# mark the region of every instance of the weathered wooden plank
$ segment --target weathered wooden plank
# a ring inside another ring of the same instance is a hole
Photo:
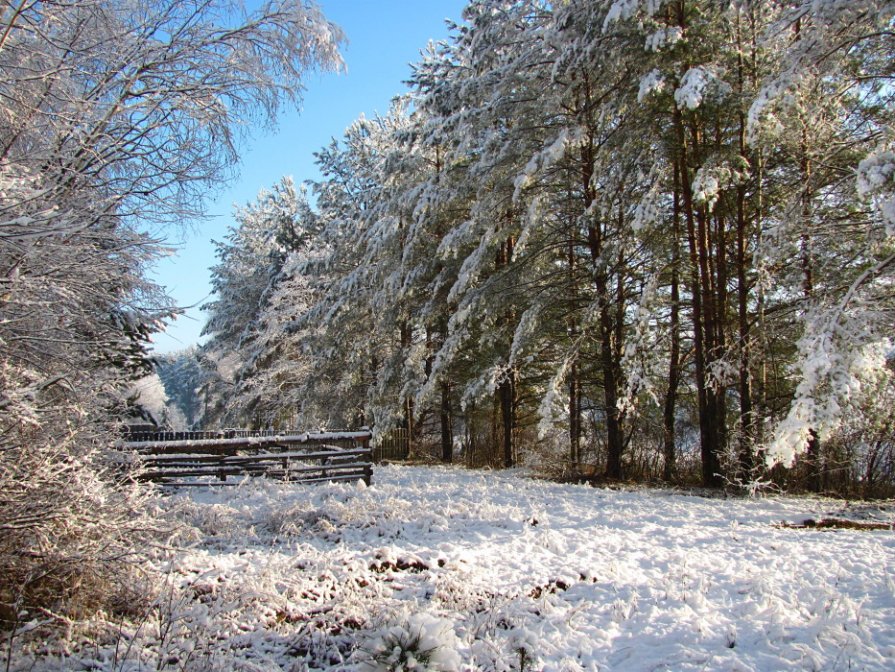
[[[277,465],[264,465],[248,464],[237,467],[233,466],[203,465],[179,465],[168,468],[142,471],[141,477],[149,480],[171,476],[201,476],[237,475],[251,472],[264,474],[276,471],[283,472],[283,468],[276,468]],[[336,465],[305,465],[301,466],[287,465],[285,472],[291,474],[327,473],[338,474],[354,471],[363,472],[372,469],[372,464],[367,462],[354,462]]]
[[[232,480],[225,481],[167,481],[161,482],[158,484],[167,487],[209,487],[213,488],[218,487],[231,487],[240,485],[242,481]],[[337,475],[332,477],[318,478],[312,478],[290,481],[291,483],[299,485],[327,482],[335,482],[364,480],[365,474],[355,474]]]
[[[140,456],[140,461],[147,464],[175,464],[181,462],[238,464],[244,462],[248,463],[260,461],[289,459],[305,461],[318,460],[328,460],[330,464],[371,454],[369,449],[350,449],[352,450],[318,452],[288,451],[273,453],[262,453],[249,455],[173,453],[169,454],[154,454]]]
[[[354,444],[363,443],[371,438],[371,434],[367,432],[329,432],[325,433],[280,434],[260,436],[209,439],[199,438],[194,440],[148,441],[125,441],[120,444],[121,448],[130,450],[151,451],[157,449],[168,452],[186,449],[196,450],[236,448],[234,449],[257,448],[275,445],[318,444],[334,444],[338,441],[349,442]],[[336,444],[337,449],[344,448]]]

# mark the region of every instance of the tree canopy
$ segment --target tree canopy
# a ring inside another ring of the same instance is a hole
[[[892,393],[893,262],[893,6],[887,2],[639,0],[561,2],[473,0],[447,42],[430,45],[413,69],[408,88],[387,116],[360,120],[317,156],[324,178],[313,186],[318,257],[293,267],[316,292],[271,307],[295,346],[264,361],[284,372],[294,365],[291,385],[303,389],[302,401],[284,400],[293,410],[329,408],[329,416],[307,415],[330,424],[370,423],[381,436],[403,427],[416,448],[477,463],[539,462],[570,474],[595,470],[612,478],[693,477],[709,485],[757,483],[771,475],[816,488],[894,478],[892,441],[879,431],[892,423],[873,400]],[[227,263],[215,268],[216,283],[229,274]],[[785,476],[772,467],[797,463]]]

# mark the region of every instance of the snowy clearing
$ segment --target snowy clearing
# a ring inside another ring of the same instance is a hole
[[[260,480],[240,487],[179,493],[165,501],[187,525],[193,544],[157,563],[163,588],[156,603],[138,623],[95,625],[89,639],[74,632],[67,641],[42,642],[26,633],[17,637],[11,670],[435,670],[725,670],[892,670],[895,666],[895,534],[891,531],[817,530],[780,527],[833,515],[892,522],[893,505],[851,505],[831,500],[786,498],[712,499],[660,491],[614,491],[536,481],[515,473],[390,466],[377,468],[372,488],[357,484],[298,486]]]

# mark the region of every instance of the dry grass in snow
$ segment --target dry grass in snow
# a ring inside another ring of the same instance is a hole
[[[514,473],[473,472],[456,469],[389,466],[376,469],[373,487],[351,484],[298,486],[259,480],[237,488],[189,491],[165,499],[192,541],[178,550],[158,554],[150,569],[157,574],[158,593],[141,618],[122,623],[97,621],[48,637],[41,623],[26,625],[13,641],[11,670],[293,670],[359,670],[628,671],[893,670],[895,664],[895,534],[889,529],[796,528],[806,520],[840,518],[892,525],[892,505],[851,506],[831,500],[794,498],[712,499],[660,491],[614,491],[536,481]]]

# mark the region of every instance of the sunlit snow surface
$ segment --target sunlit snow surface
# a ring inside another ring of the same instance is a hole
[[[194,545],[160,568],[171,586],[144,624],[132,623],[99,646],[55,645],[32,667],[30,656],[18,657],[12,669],[177,670],[374,670],[378,669],[537,670],[727,670],[895,670],[895,535],[892,531],[808,530],[780,527],[833,515],[892,521],[892,508],[797,498],[720,499],[653,491],[624,492],[536,481],[515,473],[391,466],[376,468],[373,487],[350,484],[298,486],[260,481],[242,487],[190,491],[167,499],[193,531]],[[429,668],[411,649],[426,649]]]

